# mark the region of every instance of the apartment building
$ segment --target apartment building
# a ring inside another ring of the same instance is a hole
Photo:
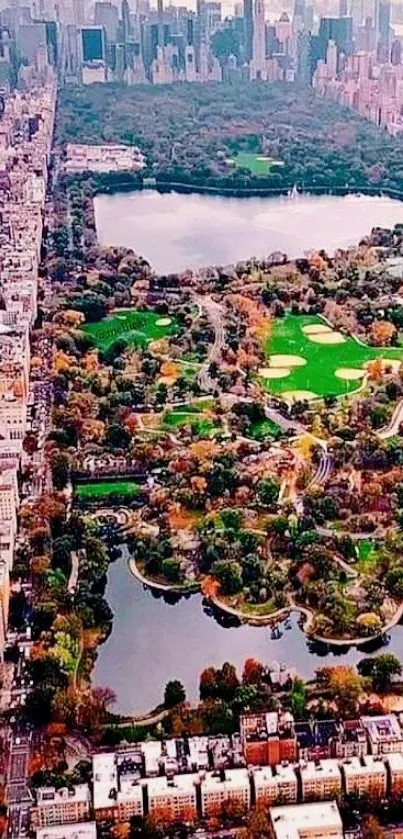
[[[36,800],[36,806],[32,811],[32,823],[34,827],[38,828],[82,822],[88,819],[90,815],[91,799],[90,790],[88,784],[81,784],[68,788],[56,789],[52,787],[45,787],[37,789]]]
[[[10,593],[10,588],[9,567],[7,562],[0,558],[0,660],[2,660],[7,630],[9,609]]]
[[[392,752],[403,752],[403,733],[396,716],[392,714],[369,717],[362,717],[361,721],[363,726],[367,733],[370,753],[376,755],[388,754]]]
[[[128,819],[135,815],[141,816],[144,812],[143,790],[140,782],[140,773],[131,761],[122,762],[122,770],[118,772],[118,759],[114,753],[101,753],[93,756],[93,809],[96,822],[108,820],[117,821]]]
[[[16,466],[10,467],[6,462],[0,465],[0,523],[9,523],[12,529],[12,533],[15,534],[17,529],[17,511],[19,503],[18,476],[18,470]]]
[[[200,779],[198,774],[187,774],[183,775],[177,775],[172,778],[167,778],[166,776],[151,778],[147,781],[148,810],[151,815],[162,813],[171,820],[182,820],[187,821],[194,820],[197,816],[197,804],[196,789],[200,784]]]
[[[142,816],[144,812],[143,789],[137,776],[134,777],[130,775],[122,775],[119,780],[119,788],[116,800],[116,822],[127,821],[134,816]]]
[[[336,758],[343,759],[350,758],[355,756],[362,757],[368,753],[368,744],[366,731],[360,720],[349,720],[340,722],[339,735],[332,740],[331,747],[331,756]]]
[[[328,760],[310,761],[300,764],[301,792],[303,801],[330,800],[338,797],[342,791],[342,778],[338,762],[332,759],[326,759]]]
[[[400,799],[403,793],[403,754],[399,753],[392,753],[388,755],[385,762],[386,764],[389,777],[389,786],[392,796]]]
[[[332,757],[332,743],[339,738],[339,726],[334,719],[311,722],[301,722],[295,724],[295,731],[297,742],[299,759],[310,761],[322,760]]]
[[[228,770],[217,772],[207,772],[201,784],[201,811],[203,817],[217,814],[222,811],[225,804],[229,802],[236,802],[246,810],[250,806],[251,796],[250,779],[246,769],[241,768],[239,769]]]
[[[343,826],[337,803],[334,801],[330,802],[313,803],[271,808],[270,815],[271,827],[273,839],[344,839]]]
[[[247,765],[265,765],[274,766],[284,761],[294,762],[297,758],[297,745],[292,714],[288,712],[263,712],[259,713],[250,713],[241,715],[240,722],[240,731]]]
[[[342,768],[344,779],[345,791],[347,795],[353,795],[357,797],[368,797],[377,799],[386,794],[387,788],[387,773],[385,763],[380,759],[372,755],[367,755],[362,758],[354,757],[344,762]]]
[[[95,822],[91,821],[92,822],[86,822],[63,825],[56,825],[48,827],[38,828],[36,831],[36,839],[97,839],[96,826]]]
[[[257,804],[262,804],[271,806],[279,802],[297,803],[298,787],[297,777],[292,765],[280,765],[274,768],[266,766],[256,768],[253,773],[253,781],[255,793],[255,799]]]

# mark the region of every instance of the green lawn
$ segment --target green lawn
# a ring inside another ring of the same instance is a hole
[[[252,423],[247,433],[248,436],[258,441],[262,441],[268,438],[277,439],[281,436],[281,429],[276,423],[269,419],[261,419],[263,420],[258,420]]]
[[[212,432],[221,428],[221,424],[205,415],[204,411],[211,409],[213,403],[210,399],[196,403],[179,406],[170,410],[166,411],[164,415],[163,424],[166,429],[173,429],[182,427],[187,425],[192,427],[194,433],[198,436],[209,436]]]
[[[98,348],[106,351],[117,339],[124,338],[130,344],[134,346],[144,346],[152,340],[156,340],[166,336],[176,334],[178,330],[178,323],[174,318],[169,317],[170,323],[165,325],[158,322],[165,317],[157,313],[148,311],[140,311],[130,309],[117,312],[96,323],[88,323],[83,326],[83,331],[92,336]]]
[[[377,546],[375,541],[370,539],[361,539],[357,545],[357,558],[356,567],[359,572],[364,574],[368,574],[376,568],[377,559],[376,550]]]
[[[234,158],[235,166],[238,168],[243,168],[248,169],[253,175],[262,176],[268,175],[274,166],[281,166],[283,165],[282,161],[277,160],[261,153],[257,153],[239,152]]]
[[[91,501],[112,496],[119,496],[126,499],[132,499],[138,496],[140,492],[140,486],[132,481],[120,481],[102,481],[90,482],[76,485],[75,490],[77,496],[80,500]]]
[[[335,373],[338,368],[346,368],[361,369],[366,362],[379,358],[394,359],[403,359],[403,348],[379,348],[363,346],[350,336],[345,336],[344,343],[334,344],[323,344],[314,342],[303,331],[304,326],[324,323],[318,316],[302,316],[286,314],[284,318],[274,319],[272,330],[266,345],[267,358],[274,354],[289,354],[303,357],[307,363],[303,366],[291,367],[289,375],[274,379],[259,378],[268,391],[280,394],[289,391],[308,391],[317,396],[346,394],[357,390],[362,380],[348,380],[336,377]]]

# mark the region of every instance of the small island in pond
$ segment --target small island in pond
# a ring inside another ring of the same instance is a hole
[[[377,229],[357,247],[330,256],[321,251],[291,262],[280,252],[266,259],[158,277],[146,262],[124,248],[87,247],[83,269],[63,264],[63,282],[57,283],[61,263],[56,257],[51,267],[55,291],[52,327],[57,348],[54,360],[55,398],[52,462],[54,486],[63,491],[71,478],[74,505],[103,528],[113,524],[129,547],[131,571],[139,580],[162,590],[185,594],[200,590],[213,605],[242,620],[260,625],[299,610],[307,634],[334,644],[360,644],[383,635],[403,614],[403,440],[399,433],[403,417],[403,298],[401,294],[403,230],[397,226],[393,232]],[[84,187],[75,185],[73,198],[87,216],[91,201]],[[54,249],[64,248],[56,227]]]

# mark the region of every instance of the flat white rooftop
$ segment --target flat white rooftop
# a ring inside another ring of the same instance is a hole
[[[301,765],[300,769],[302,781],[318,780],[323,779],[340,779],[341,777],[340,769],[337,760],[325,759],[317,762],[311,761]]]
[[[331,831],[333,839],[343,839],[343,830],[341,818],[336,801],[322,802],[271,808],[270,815],[276,839],[300,839],[301,834],[311,833],[317,837],[324,836]]]
[[[249,777],[247,769],[241,768],[239,769],[231,769],[225,770],[225,777],[222,779],[219,772],[207,772],[201,786],[202,794],[205,793],[222,790],[227,791],[231,789],[236,790],[246,788],[249,793],[250,788]]]
[[[147,784],[149,800],[154,796],[182,794],[195,793],[195,785],[200,783],[200,779],[198,773],[191,773],[193,774],[175,775],[171,780],[165,776],[161,776],[147,779]]]
[[[384,763],[381,759],[377,759],[371,755],[366,755],[361,760],[357,757],[353,757],[350,759],[343,762],[343,769],[346,777],[372,776],[376,774],[382,775],[386,775],[386,768]]]
[[[97,839],[96,824],[93,822],[85,822],[61,825],[57,825],[41,828],[36,831],[36,839]]]
[[[93,756],[93,802],[95,811],[96,809],[111,807],[116,801],[118,783],[116,762],[114,753],[101,753]]]

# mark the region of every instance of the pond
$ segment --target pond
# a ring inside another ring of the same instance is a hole
[[[96,196],[95,213],[98,236],[101,244],[131,247],[146,258],[159,273],[177,272],[189,267],[219,264],[225,265],[253,256],[261,257],[279,249],[292,257],[302,256],[306,250],[324,248],[331,254],[337,247],[345,247],[356,243],[375,226],[390,227],[403,219],[403,204],[390,198],[353,195],[343,197],[302,195],[295,198],[285,196],[273,198],[233,198],[207,195],[170,193],[162,194],[152,190]]]
[[[213,615],[210,609],[205,607],[201,595],[194,595],[169,602],[162,596],[143,588],[130,573],[126,560],[122,558],[110,566],[106,596],[114,615],[113,629],[108,641],[100,648],[94,676],[95,685],[109,685],[116,692],[118,701],[115,710],[124,713],[146,712],[156,706],[162,699],[166,682],[177,677],[185,686],[189,700],[198,699],[198,685],[200,672],[209,665],[218,666],[229,660],[241,671],[246,658],[254,657],[266,664],[276,661],[283,664],[295,666],[304,678],[313,675],[315,668],[326,663],[355,663],[363,657],[363,652],[345,648],[331,650],[327,647],[309,641],[299,627],[297,614],[274,629],[231,624],[224,616]],[[403,659],[403,626],[397,626],[392,632],[388,649]]]

